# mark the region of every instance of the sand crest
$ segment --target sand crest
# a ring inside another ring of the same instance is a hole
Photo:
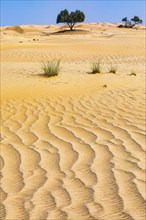
[[[23,29],[19,26],[10,26],[8,27],[7,27],[3,30],[6,31],[15,31],[22,34],[23,33]]]

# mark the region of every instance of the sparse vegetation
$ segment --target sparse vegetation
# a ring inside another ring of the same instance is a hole
[[[137,24],[142,24],[143,21],[137,16],[135,16],[130,20],[128,20],[127,17],[125,17],[122,19],[123,25],[121,24],[117,27],[123,28],[121,27],[126,28],[131,28],[135,26]]]
[[[69,13],[67,9],[64,10],[63,10],[58,14],[57,18],[56,23],[67,23],[68,27],[69,25],[70,30],[72,30],[76,23],[83,22],[85,18],[85,16],[83,12],[79,10],[77,10],[74,12]]]
[[[134,16],[131,20],[133,23],[134,21],[134,25],[139,24],[141,24],[143,21],[141,19],[140,20],[138,16]]]
[[[59,74],[60,68],[60,60],[57,61],[53,60],[54,61],[49,61],[45,63],[46,62],[42,62],[42,68],[44,72],[44,75],[48,77],[55,76],[57,76]]]
[[[92,74],[101,73],[101,63],[100,59],[97,61],[92,63],[91,67],[92,73],[91,71]]]
[[[109,68],[109,73],[113,73],[116,74],[117,70],[118,67],[113,65],[112,64]]]

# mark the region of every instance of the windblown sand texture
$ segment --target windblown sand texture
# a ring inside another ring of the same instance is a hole
[[[142,28],[132,29],[122,29],[116,28],[116,24],[95,23],[79,25],[73,33],[64,32],[56,33],[64,28],[55,26],[26,26],[2,28],[1,33],[1,165],[1,219],[10,220],[139,220],[145,220],[145,107],[145,32]],[[47,78],[42,75],[41,61],[47,61],[51,59],[61,59],[61,69],[59,77]],[[98,60],[100,57],[102,62],[102,74],[89,74],[91,62]],[[117,74],[108,73],[109,64],[118,64]],[[136,71],[136,76],[129,76],[132,70]]]

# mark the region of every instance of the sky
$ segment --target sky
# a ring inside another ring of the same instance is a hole
[[[61,10],[68,9],[69,12],[74,11],[78,9],[84,12],[86,17],[84,22],[121,22],[122,17],[128,17],[129,20],[135,15],[142,19],[144,24],[146,24],[146,19],[145,14],[146,8],[146,4],[145,0],[79,0],[65,0],[67,1],[61,0],[24,0],[1,0],[1,26],[19,25],[30,24],[56,24],[56,18],[58,14]]]

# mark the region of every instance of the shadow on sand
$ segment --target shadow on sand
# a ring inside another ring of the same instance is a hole
[[[49,32],[43,32],[43,34],[48,36],[51,35],[77,35],[88,34],[91,32],[89,31],[79,29],[75,29],[73,30],[61,30],[56,32],[52,32],[48,33]]]

